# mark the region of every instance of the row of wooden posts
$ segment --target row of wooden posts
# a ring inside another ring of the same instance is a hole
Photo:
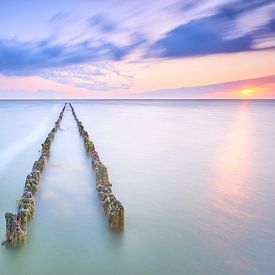
[[[28,225],[34,214],[35,210],[35,204],[34,195],[38,190],[41,179],[41,176],[45,167],[46,163],[50,156],[51,145],[58,130],[65,111],[67,106],[66,102],[53,128],[49,133],[42,145],[41,154],[37,161],[34,162],[31,173],[27,175],[23,193],[20,199],[17,200],[17,212],[15,213],[8,212],[5,214],[6,224],[6,237],[2,244],[8,247],[13,247],[22,246],[25,242],[27,238]],[[120,229],[124,227],[124,208],[120,202],[115,197],[112,192],[106,166],[101,162],[98,154],[95,149],[95,147],[88,134],[81,122],[77,117],[73,107],[69,102],[70,108],[78,127],[79,132],[83,139],[86,150],[92,160],[92,166],[95,172],[96,180],[96,188],[99,199],[103,209],[107,217],[109,227],[115,229]]]

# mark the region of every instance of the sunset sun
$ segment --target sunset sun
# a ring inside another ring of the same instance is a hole
[[[241,93],[245,95],[248,95],[254,92],[253,91],[252,89],[243,89],[245,90],[241,90]]]

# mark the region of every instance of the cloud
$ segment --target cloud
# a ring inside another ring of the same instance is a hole
[[[268,25],[269,30],[273,32],[275,32],[275,19],[271,21]]]
[[[99,29],[101,31],[105,33],[107,33],[112,32],[116,30],[116,28],[115,24],[105,17],[105,16],[101,14],[97,14],[93,16],[88,20],[89,25],[93,28],[95,27]]]
[[[259,73],[259,60],[251,66],[252,56],[258,56],[254,60],[262,58],[263,51],[251,52],[275,47],[274,33],[275,29],[275,2],[270,0],[215,0],[211,1],[199,0],[138,1],[128,1],[124,6],[113,0],[105,2],[96,0],[91,3],[87,1],[63,1],[42,6],[37,0],[37,12],[33,13],[33,6],[21,12],[23,5],[20,1],[0,3],[0,10],[11,10],[8,15],[3,14],[0,20],[0,76],[36,76],[74,90],[84,90],[89,94],[98,91],[111,91],[124,93],[132,91],[141,91],[168,87],[180,87],[195,80],[197,84],[202,84],[205,75],[215,75],[215,82],[218,74],[221,81],[241,77],[234,69],[232,77],[232,67],[238,67],[238,72],[250,77],[274,73],[270,70],[272,58],[264,65],[269,71]],[[245,64],[239,55],[233,62],[228,53],[244,52],[250,50],[251,59]],[[217,69],[210,60],[205,66],[204,59],[209,57],[183,59],[181,57],[208,56],[221,60],[215,62]],[[227,70],[220,70],[226,58],[230,58]],[[154,70],[143,70],[138,67],[153,64]],[[166,65],[175,60],[178,67]],[[49,88],[42,85],[46,92],[57,88]],[[204,67],[209,67],[208,74],[204,73]],[[172,79],[167,82],[167,74],[171,75]],[[111,68],[110,63],[114,66],[121,66]],[[194,71],[193,77],[189,71]],[[183,73],[186,79],[181,79]],[[102,93],[104,97],[109,93]],[[2,82],[0,86],[5,87]],[[121,68],[126,68],[124,72]]]
[[[78,88],[83,88],[87,89],[91,91],[108,91],[120,89],[120,90],[129,89],[134,86],[133,80],[133,76],[129,72],[125,72],[117,69],[113,65],[106,63],[107,64],[95,65],[76,65],[49,71],[39,74],[42,78],[56,82],[62,84],[68,84]]]
[[[221,35],[225,30],[227,26],[216,17],[210,17],[192,21],[188,24],[182,25],[167,33],[164,39],[159,40],[150,50],[149,54],[154,56],[154,52],[159,53],[163,57],[176,57],[189,56],[204,55],[218,53],[225,53],[245,51],[249,50],[252,44],[252,40],[250,36],[246,36],[239,38],[228,40],[224,40]]]
[[[27,42],[23,42],[15,40],[0,40],[0,72],[4,75],[32,75],[42,71],[42,70],[52,68],[58,68],[71,65],[88,63],[92,61],[113,60],[120,60],[136,48],[139,44],[144,42],[142,40],[134,41],[130,44],[124,47],[118,47],[113,44],[103,42],[101,45],[93,46],[91,41],[85,41],[76,44],[56,43],[51,39]]]
[[[50,18],[49,23],[52,24],[58,24],[63,23],[69,18],[70,14],[68,11],[63,10],[61,11],[60,11],[56,13]]]
[[[241,0],[231,3],[230,3],[221,7],[219,11],[219,15],[223,17],[227,17],[232,19],[237,18],[240,14],[250,12],[258,8],[274,3],[274,1],[272,0],[251,0],[249,1]]]
[[[240,35],[231,36],[235,30],[235,26],[240,18],[258,9],[273,3],[274,1],[267,0],[257,1],[246,1],[242,0],[235,3],[234,2],[223,6],[219,8],[216,14],[193,20],[185,24],[180,25],[165,34],[164,37],[151,46],[148,52],[148,56],[159,57],[179,57],[226,53],[249,51],[256,50],[253,46],[256,39],[260,36],[268,34],[267,28],[271,29],[274,27],[272,22],[265,22],[265,26],[257,26],[257,29]]]

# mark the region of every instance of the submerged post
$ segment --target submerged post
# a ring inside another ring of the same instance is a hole
[[[23,193],[20,199],[17,200],[17,204],[18,208],[16,214],[8,212],[5,214],[6,224],[6,239],[1,243],[7,247],[14,247],[21,246],[25,243],[27,236],[27,230],[28,224],[34,214],[35,208],[34,195],[38,190],[41,178],[41,174],[45,167],[47,159],[50,155],[50,148],[56,132],[60,125],[67,103],[66,102],[56,122],[54,128],[50,132],[47,137],[42,146],[41,154],[38,160],[34,162],[31,173],[27,175]]]
[[[90,138],[88,132],[84,128],[81,121],[78,118],[74,110],[73,106],[69,103],[73,115],[78,127],[80,135],[82,136],[86,150],[92,160],[92,166],[95,172],[96,178],[96,188],[101,205],[108,220],[108,224],[110,228],[117,229],[124,227],[124,208],[120,201],[116,199],[116,198],[112,192],[111,187],[112,186],[109,180],[107,168],[100,160],[99,156],[95,148],[94,144]]]

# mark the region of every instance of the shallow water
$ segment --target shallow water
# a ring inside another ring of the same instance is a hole
[[[0,275],[18,274],[25,275],[40,274],[171,274],[274,274],[275,266],[275,183],[275,156],[274,101],[190,101],[71,101],[77,114],[92,138],[102,160],[108,166],[114,194],[124,203],[126,223],[124,232],[113,232],[108,229],[95,192],[95,178],[70,111],[66,111],[52,147],[51,153],[36,199],[36,213],[30,225],[27,244],[22,248],[13,250],[0,248]],[[52,127],[63,105],[63,101],[0,101],[0,124],[1,128],[0,143],[0,237],[5,235],[4,212],[15,210],[15,202],[22,192],[25,178],[39,154],[39,147]]]

